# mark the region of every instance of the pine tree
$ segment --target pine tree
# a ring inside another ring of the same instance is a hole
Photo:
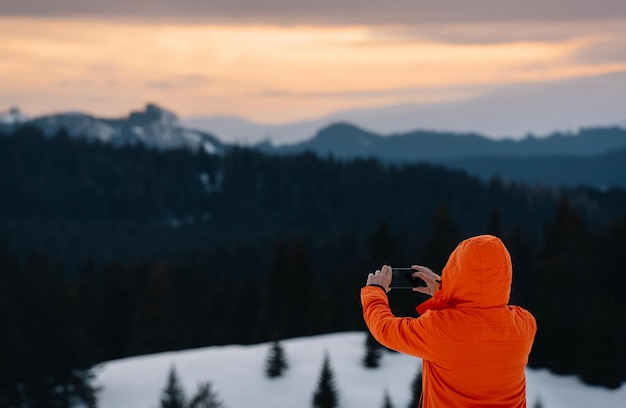
[[[535,260],[536,256],[530,240],[520,224],[515,224],[512,229],[511,233],[506,236],[505,244],[509,250],[512,262],[513,271],[511,295],[511,303],[522,306],[529,309],[534,309],[533,301],[536,301],[532,295],[534,283],[538,281],[536,277]]]
[[[413,408],[418,407],[421,399],[422,389],[422,371],[421,366],[411,384],[411,399],[407,407],[409,408]]]
[[[500,217],[500,213],[498,209],[494,208],[491,213],[489,221],[486,227],[486,233],[503,239],[503,230]]]
[[[181,385],[179,380],[178,375],[174,367],[173,366],[170,370],[167,383],[165,387],[162,392],[160,403],[161,408],[185,408],[186,406],[184,392]]]
[[[327,352],[324,357],[323,363],[318,383],[318,385],[313,397],[313,408],[334,408],[338,406],[338,391],[337,391],[334,379],[334,373],[330,364],[330,359]]]
[[[427,265],[434,271],[438,273],[442,270],[451,252],[455,248],[459,241],[460,228],[457,222],[450,213],[448,207],[445,202],[441,202],[435,210],[432,216],[431,221],[429,236],[424,245],[420,261],[423,265]]]
[[[384,393],[383,401],[383,405],[382,408],[393,408],[393,406],[388,390],[385,390]]]
[[[282,376],[284,372],[288,367],[286,356],[283,348],[278,340],[272,342],[266,362],[266,374],[269,378],[273,378]]]
[[[280,336],[284,336],[285,328],[285,310],[286,306],[285,295],[287,292],[286,282],[289,276],[289,259],[287,247],[282,241],[275,246],[268,275],[268,288],[263,317],[264,322],[263,326],[270,330],[270,334]]]
[[[3,332],[0,338],[0,379],[0,406],[19,406],[19,391],[16,385],[23,380],[27,373],[24,367],[24,359],[27,355],[28,348],[23,346],[24,340],[21,327],[20,316],[23,312],[21,301],[22,297],[15,295],[21,287],[20,280],[20,267],[18,258],[14,255],[5,242],[0,240],[0,326]]]
[[[241,284],[236,284],[231,291],[232,295],[229,318],[231,322],[241,322],[248,321],[253,323],[243,324],[234,324],[228,331],[234,341],[248,344],[255,341],[258,334],[259,327],[254,323],[258,322],[258,312],[260,308],[262,292],[259,287],[256,274],[252,273],[248,273],[242,280]]]
[[[397,249],[395,239],[385,220],[381,220],[369,240],[370,267],[375,268],[379,268],[384,264],[393,265],[395,261]]]
[[[132,351],[137,354],[144,354],[174,349],[181,346],[185,337],[184,323],[179,311],[167,266],[159,261],[152,269],[142,298],[135,311],[132,333]]]
[[[599,295],[600,302],[603,306],[604,316],[595,319],[598,325],[605,321],[613,322],[602,328],[602,332],[605,333],[605,348],[608,349],[596,364],[603,366],[603,375],[596,378],[596,383],[601,382],[611,388],[619,388],[626,377],[626,326],[613,323],[626,321],[626,302],[623,295],[623,288],[626,284],[626,277],[623,272],[623,267],[626,263],[626,251],[622,250],[626,247],[626,211],[619,219],[615,220],[607,231],[606,244],[602,245],[603,251],[601,255],[602,269],[603,273],[599,278],[602,282]]]
[[[539,254],[537,268],[541,285],[535,285],[534,292],[538,299],[534,309],[538,327],[543,329],[538,331],[530,358],[531,365],[538,366],[548,365],[556,374],[574,374],[579,372],[581,361],[590,349],[603,349],[601,343],[582,342],[586,324],[593,326],[597,318],[587,296],[594,296],[598,289],[598,272],[600,268],[594,256],[594,241],[588,231],[582,217],[575,208],[570,205],[567,199],[563,197],[551,222],[547,228],[542,248]]]
[[[102,272],[99,290],[102,304],[98,317],[99,325],[99,333],[102,333],[99,343],[102,350],[102,360],[112,360],[128,356],[131,341],[132,311],[137,300],[129,281],[134,275],[133,270],[128,268],[121,261],[114,261],[106,264]]]
[[[319,311],[322,307],[319,290],[316,280],[316,276],[312,267],[307,247],[302,239],[296,237],[291,239],[288,246],[282,243],[278,244],[275,249],[268,277],[269,290],[265,305],[264,318],[267,326],[271,331],[271,335],[287,338],[313,334],[320,328],[320,315]]]
[[[362,361],[364,366],[367,368],[378,368],[380,364],[380,360],[382,355],[381,350],[382,347],[378,341],[372,336],[371,332],[367,331],[366,334],[365,348],[366,348],[365,354]]]
[[[212,385],[209,381],[205,383],[199,384],[198,389],[196,393],[189,403],[187,408],[222,408],[224,405],[219,400],[214,390],[212,390]]]
[[[299,336],[317,333],[321,324],[319,311],[322,307],[320,290],[317,279],[311,260],[306,242],[301,238],[295,238],[291,240],[290,253],[290,270],[287,284],[288,284],[286,296],[286,326],[285,337]]]

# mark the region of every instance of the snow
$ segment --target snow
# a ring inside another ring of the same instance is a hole
[[[10,125],[22,123],[28,120],[28,117],[21,112],[19,108],[13,107],[8,112],[4,113],[0,113],[0,124]]]
[[[211,143],[207,141],[206,141],[202,143],[202,147],[205,153],[209,154],[213,154],[217,153],[217,148]]]
[[[131,407],[138,408],[157,408],[170,369],[174,366],[188,398],[194,394],[199,383],[210,382],[220,401],[228,408],[287,408],[311,406],[312,395],[316,388],[325,352],[329,355],[342,408],[382,407],[385,390],[389,392],[394,407],[406,407],[410,398],[410,386],[421,364],[419,359],[397,353],[384,352],[378,369],[365,369],[361,362],[365,349],[365,334],[361,332],[347,332],[281,341],[289,366],[283,377],[270,379],[265,376],[264,368],[270,347],[269,343],[246,346],[237,345],[219,346],[136,357],[104,363],[96,371],[96,384],[103,388],[99,396],[99,406],[103,408]],[[573,408],[594,406],[600,408],[624,408],[626,399],[626,385],[617,390],[587,386],[573,376],[554,376],[546,370],[527,369],[527,394],[529,408],[540,398],[545,408]]]

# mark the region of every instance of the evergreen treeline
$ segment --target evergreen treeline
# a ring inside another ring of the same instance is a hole
[[[100,264],[113,260],[158,259],[169,260],[187,258],[192,251],[221,246],[228,250],[238,245],[250,245],[262,254],[271,253],[276,239],[298,235],[312,239],[317,246],[334,246],[343,239],[361,241],[383,219],[413,253],[425,238],[430,218],[440,204],[444,202],[453,217],[458,221],[461,235],[483,231],[493,209],[498,209],[502,223],[507,227],[520,223],[533,243],[542,240],[544,226],[553,215],[559,196],[565,194],[586,222],[603,225],[621,215],[626,205],[626,190],[615,189],[604,192],[585,188],[562,190],[504,182],[496,179],[486,184],[461,172],[427,164],[390,165],[371,159],[341,160],[305,153],[294,156],[269,156],[253,150],[235,148],[223,156],[179,150],[151,150],[140,145],[115,148],[107,145],[70,137],[62,131],[56,137],[46,138],[37,127],[21,127],[9,135],[0,135],[0,189],[4,197],[0,202],[0,234],[24,260],[33,250],[42,248],[54,259],[62,260],[65,273],[75,274],[88,257]]]
[[[196,393],[188,400],[187,399],[177,372],[175,367],[171,367],[168,376],[167,383],[161,392],[160,405],[161,408],[225,408],[219,399],[217,394],[214,390],[211,382],[206,382],[198,384]]]
[[[63,135],[46,140],[36,128],[22,128],[0,138],[0,240],[0,361],[0,405],[37,406],[33,401],[67,401],[73,399],[94,400],[89,384],[90,368],[100,362],[139,354],[220,344],[265,342],[274,339],[349,330],[364,330],[358,293],[368,273],[384,263],[401,266],[420,263],[440,271],[453,247],[464,237],[486,232],[502,236],[514,260],[513,302],[531,309],[540,326],[530,363],[536,367],[547,367],[558,373],[576,373],[587,382],[616,388],[626,377],[626,301],[619,291],[625,282],[626,192],[618,189],[606,191],[582,188],[561,191],[494,181],[485,184],[462,173],[424,164],[393,166],[370,160],[343,161],[306,154],[290,157],[276,157],[238,148],[222,156],[176,151],[152,151],[139,146],[118,148],[76,140]],[[391,305],[398,315],[415,315],[414,306],[424,300],[419,293],[391,293]]]

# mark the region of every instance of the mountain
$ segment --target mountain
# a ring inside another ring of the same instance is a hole
[[[41,128],[48,137],[56,134],[63,128],[71,137],[83,137],[90,140],[113,144],[117,146],[143,144],[149,147],[161,149],[182,148],[188,148],[194,150],[202,149],[208,153],[217,153],[223,151],[224,145],[220,140],[206,132],[188,129],[182,125],[175,114],[152,104],[147,104],[144,110],[132,112],[126,117],[111,119],[100,118],[80,112],[71,112],[47,115],[29,119],[19,117],[19,111],[11,110],[12,116],[4,115],[0,117],[8,118],[2,122],[1,130],[9,131],[19,125],[28,124]],[[9,117],[20,118],[8,121]]]
[[[346,332],[317,336],[291,339],[282,341],[289,367],[284,376],[272,379],[265,377],[264,366],[271,345],[266,343],[247,346],[231,345],[149,355],[104,363],[96,371],[96,384],[102,386],[99,402],[101,408],[131,407],[142,408],[157,406],[170,369],[175,368],[185,393],[189,397],[196,392],[199,383],[210,382],[220,401],[227,407],[242,408],[263,407],[286,408],[311,406],[312,395],[317,386],[324,353],[328,353],[342,408],[383,407],[383,395],[388,392],[394,407],[406,407],[409,401],[411,384],[420,367],[419,359],[397,353],[384,352],[379,369],[365,369],[360,362],[364,355],[365,333]],[[614,390],[585,385],[573,376],[554,376],[548,370],[527,368],[527,406],[534,406],[540,400],[543,406],[550,408],[581,408],[593,405],[604,408],[622,408],[626,397],[626,385]]]
[[[19,108],[15,107],[11,107],[8,112],[4,113],[0,113],[0,127],[8,127],[20,124],[25,122],[28,120],[27,116],[22,113]]]
[[[384,136],[344,123],[329,126],[321,130],[310,140],[290,145],[273,146],[267,143],[256,145],[263,151],[276,154],[293,154],[309,150],[321,156],[349,159],[374,157],[390,163],[404,163],[422,161],[445,165],[450,168],[461,169],[486,181],[496,175],[504,179],[543,184],[573,186],[582,184],[605,188],[612,186],[626,187],[626,130],[618,127],[583,129],[574,134],[563,134],[557,133],[541,139],[530,136],[520,140],[495,140],[472,133],[464,134],[420,131]]]
[[[182,119],[184,124],[193,128],[209,130],[222,140],[252,145],[268,139],[275,145],[280,145],[301,142],[312,137],[321,128],[337,122],[347,122],[376,133],[384,134],[405,133],[416,129],[462,133],[475,132],[493,139],[519,139],[529,134],[543,136],[555,132],[572,132],[582,128],[602,126],[618,126],[626,124],[626,71],[545,83],[525,83],[504,87],[468,99],[436,103],[410,103],[364,109],[347,110],[308,120],[292,123],[271,125],[224,117],[198,117]]]
[[[337,157],[347,158],[362,157],[376,157],[386,160],[408,161],[454,159],[473,157],[523,157],[545,155],[593,155],[605,153],[617,149],[626,148],[626,129],[616,127],[604,128],[584,129],[574,134],[563,134],[557,133],[541,139],[529,136],[521,140],[495,140],[473,133],[466,134],[445,132],[414,131],[408,133],[383,136],[346,123],[338,123],[322,129],[310,140],[290,145],[272,147],[261,143],[260,148],[278,153],[291,153],[310,151],[323,155],[331,154]]]
[[[0,130],[9,131],[25,123],[40,127],[48,137],[65,128],[70,136],[86,138],[119,146],[140,144],[161,149],[180,148],[201,149],[209,153],[220,153],[234,144],[249,145],[269,154],[291,154],[308,151],[324,156],[331,155],[337,158],[377,158],[387,162],[402,163],[425,161],[463,170],[484,180],[497,176],[507,179],[533,183],[568,186],[584,184],[602,188],[613,186],[626,187],[626,129],[617,126],[585,128],[570,132],[557,132],[541,137],[529,135],[519,139],[494,139],[475,132],[464,132],[413,130],[402,133],[378,133],[347,122],[335,122],[320,128],[310,137],[304,137],[308,128],[323,123],[318,121],[297,123],[287,126],[265,128],[267,138],[262,142],[253,144],[245,137],[258,129],[252,123],[225,117],[214,123],[225,129],[236,124],[242,133],[230,135],[226,142],[204,131],[190,129],[185,121],[180,121],[176,115],[153,104],[148,104],[143,111],[132,112],[125,118],[105,119],[78,112],[49,115],[28,119],[15,108],[0,117]],[[303,140],[296,143],[276,144],[271,132],[278,130],[290,133],[290,137]]]
[[[182,123],[189,128],[209,131],[225,142],[233,144],[244,145],[253,145],[261,142],[265,142],[272,145],[279,145],[297,142],[309,139],[320,129],[337,121],[331,118],[314,119],[314,120],[277,125],[267,124],[260,124],[236,117],[222,116],[215,116],[211,117],[206,117],[182,119]]]
[[[575,187],[580,185],[591,186],[604,190],[614,187],[626,188],[626,149],[622,149],[595,155],[569,155],[559,154],[525,157],[474,157],[458,159],[443,160],[439,162],[448,168],[463,170],[486,181],[497,175],[500,179],[522,181],[534,185],[543,185]]]

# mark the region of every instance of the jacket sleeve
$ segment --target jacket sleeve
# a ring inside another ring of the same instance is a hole
[[[386,347],[403,353],[430,360],[433,343],[430,327],[431,315],[430,311],[418,318],[407,317],[403,318],[397,317],[392,314],[385,291],[378,287],[372,286],[367,286],[361,289],[361,300],[364,319],[371,333],[377,341]]]

